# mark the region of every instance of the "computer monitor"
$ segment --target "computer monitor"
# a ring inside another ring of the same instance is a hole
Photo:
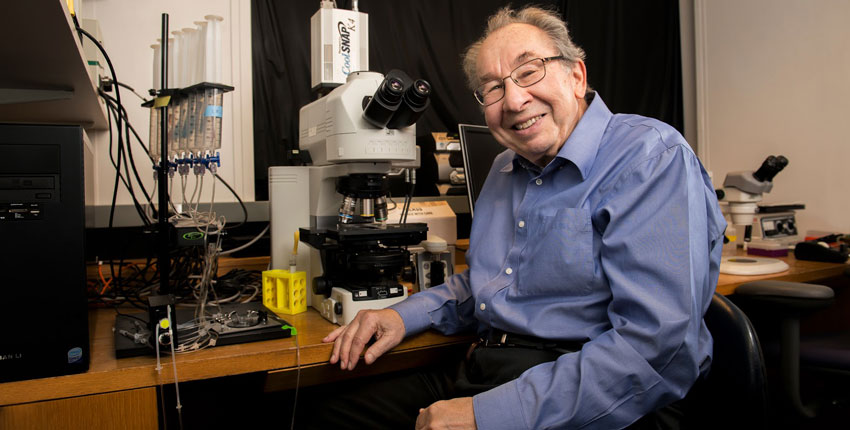
[[[470,215],[474,216],[474,204],[478,197],[494,160],[505,148],[494,139],[488,127],[479,125],[459,124],[459,132],[460,144],[462,152],[465,178],[470,211]]]

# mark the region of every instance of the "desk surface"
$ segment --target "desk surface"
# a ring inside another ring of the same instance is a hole
[[[825,280],[831,278],[843,276],[843,272],[848,266],[845,264],[808,261],[798,260],[792,256],[779,258],[789,264],[789,269],[783,272],[767,275],[761,275],[749,276],[720,274],[716,291],[723,295],[728,295],[733,294],[736,288],[743,283],[759,280],[769,279],[782,281],[810,283]],[[738,251],[740,255],[745,255],[742,251]]]
[[[257,372],[281,375],[292,374],[299,359],[302,370],[307,370],[300,380],[302,384],[323,382],[346,377],[338,368],[327,364],[332,346],[321,342],[322,338],[335,327],[312,309],[304,313],[284,318],[299,331],[300,358],[296,354],[296,342],[294,338],[282,339],[216,347],[192,353],[177,356],[178,377],[181,382]],[[92,355],[90,370],[83,374],[14,382],[0,384],[0,406],[157,386],[173,382],[170,358],[165,358],[161,377],[155,371],[156,361],[153,357],[114,358],[114,342],[112,328],[116,314],[113,310],[99,309],[90,312]],[[360,374],[376,373],[439,361],[439,355],[451,349],[466,348],[471,336],[444,336],[430,331],[409,338],[372,366],[358,365]],[[752,280],[771,279],[801,282],[813,282],[841,276],[847,265],[841,264],[798,261],[792,257],[786,257],[791,269],[774,275],[752,276],[720,275],[717,291],[725,295],[731,294],[738,285]],[[286,388],[292,384],[285,379],[270,383],[274,389]],[[247,265],[265,266],[267,259],[251,259]],[[235,265],[231,262],[221,264],[225,268]]]
[[[89,371],[82,374],[13,382],[0,384],[0,405],[7,405],[126,390],[163,384],[174,383],[170,357],[163,357],[163,369],[161,377],[156,373],[156,359],[152,357],[137,357],[116,359],[114,355],[114,341],[112,329],[116,313],[109,308],[90,311],[92,358]],[[293,370],[297,367],[296,342],[294,338],[281,339],[215,347],[204,350],[177,356],[178,378],[180,382],[265,371]],[[300,350],[300,364],[303,369],[326,364],[331,352],[332,344],[322,344],[321,339],[335,327],[312,309],[298,315],[286,316],[286,320],[298,329]],[[445,336],[432,332],[426,332],[405,340],[388,355],[408,359],[424,349],[437,351],[441,348],[459,347],[466,348],[469,342],[469,336]],[[335,366],[326,366],[331,378],[342,372]],[[381,359],[372,366],[379,367]],[[361,363],[358,368],[367,367]]]

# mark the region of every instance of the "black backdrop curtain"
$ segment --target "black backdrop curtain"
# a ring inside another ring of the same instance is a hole
[[[369,69],[383,73],[399,68],[414,78],[422,78],[432,83],[431,107],[417,123],[417,143],[422,147],[423,165],[418,176],[416,195],[435,195],[435,164],[431,167],[433,146],[430,132],[457,132],[457,123],[485,124],[480,109],[466,85],[459,61],[464,49],[481,35],[488,16],[509,2],[516,8],[531,2],[490,0],[366,0],[359,2],[359,9],[369,15]],[[576,43],[587,51],[588,82],[604,99],[613,112],[636,113],[657,118],[683,131],[681,67],[678,0],[628,1],[624,0],[572,1],[534,1],[538,5],[554,7],[562,13]],[[319,1],[252,0],[252,24],[254,147],[256,200],[268,199],[268,166],[290,164],[287,152],[298,147],[298,110],[317,97],[310,91],[310,18],[319,8]],[[350,0],[336,1],[340,8],[350,8]]]

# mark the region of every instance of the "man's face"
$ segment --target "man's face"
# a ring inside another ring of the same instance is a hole
[[[571,67],[563,59],[546,62],[546,75],[540,82],[525,88],[519,87],[510,79],[505,80],[505,95],[502,100],[484,108],[485,119],[496,140],[537,165],[544,166],[554,158],[578,122],[585,109],[586,76],[584,63],[580,61]],[[544,32],[537,27],[525,24],[511,24],[496,31],[486,38],[480,49],[477,62],[477,74],[481,82],[508,76],[516,67],[532,59],[558,55],[555,46]]]

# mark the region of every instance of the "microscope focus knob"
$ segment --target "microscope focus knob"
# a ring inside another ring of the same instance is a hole
[[[313,293],[317,295],[322,295],[326,296],[330,295],[330,289],[331,291],[330,285],[324,277],[318,277],[314,278],[312,286]]]
[[[343,307],[341,302],[338,302],[334,304],[334,310],[335,314],[340,315],[342,315],[343,311]]]

